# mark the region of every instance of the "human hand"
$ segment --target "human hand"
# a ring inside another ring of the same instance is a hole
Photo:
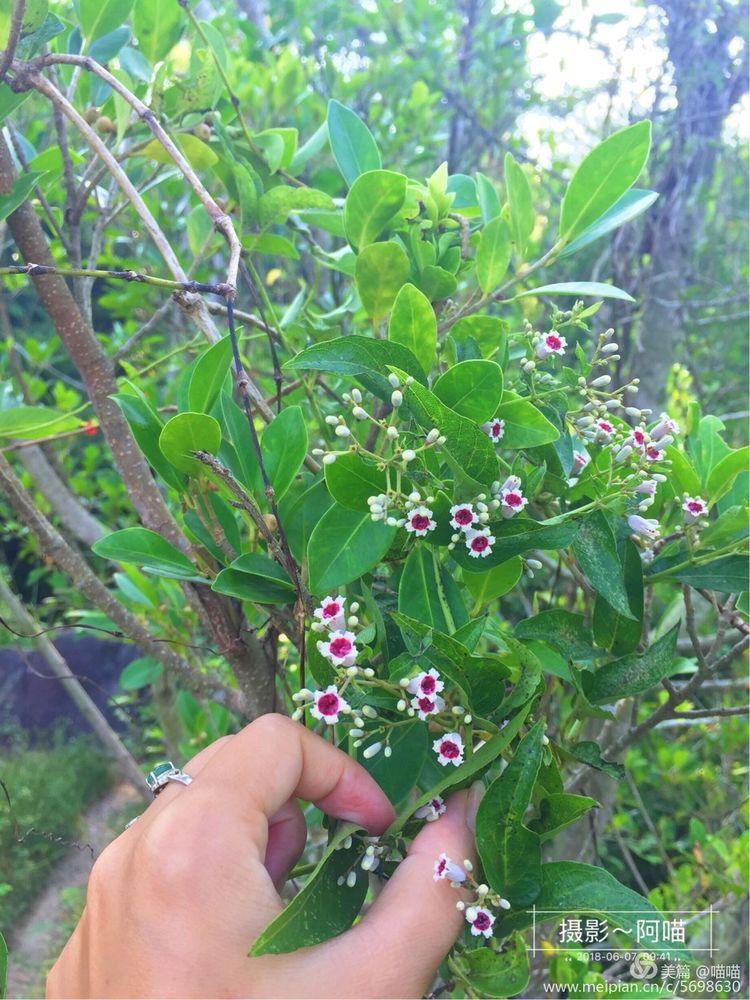
[[[456,908],[457,894],[445,881],[433,881],[433,864],[440,851],[459,858],[473,858],[473,822],[479,800],[470,792],[454,793],[443,816],[421,829],[404,860],[360,922],[338,938],[288,954],[247,958],[250,945],[284,907],[278,892],[305,847],[306,825],[297,798],[312,802],[329,815],[358,823],[374,835],[382,833],[393,819],[393,809],[379,786],[360,765],[329,743],[282,716],[268,714],[236,735],[220,739],[193,758],[184,770],[196,779],[187,788],[171,782],[139,819],[104,851],[92,869],[83,916],[47,979],[47,997],[421,997],[459,932],[464,918]]]

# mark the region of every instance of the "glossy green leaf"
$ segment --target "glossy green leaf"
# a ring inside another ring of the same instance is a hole
[[[34,440],[76,429],[81,426],[81,420],[74,416],[57,411],[45,406],[22,405],[0,411],[0,438],[11,438],[21,440]]]
[[[590,797],[561,792],[552,794],[545,797],[539,802],[539,816],[529,823],[529,828],[538,835],[541,843],[545,843],[566,827],[576,822],[597,805],[596,800]]]
[[[477,171],[476,178],[476,182],[477,196],[482,215],[482,219],[485,224],[489,222],[500,215],[502,207],[499,196],[495,187],[491,180],[483,173]]]
[[[142,657],[130,662],[123,670],[120,675],[119,682],[121,689],[128,691],[134,691],[152,684],[163,674],[163,664],[151,657]]]
[[[523,562],[518,556],[512,558],[484,572],[466,573],[463,579],[466,587],[479,606],[487,604],[507,593],[517,584],[523,570]]]
[[[459,544],[452,552],[453,559],[466,571],[478,573],[486,571],[505,562],[515,556],[534,549],[550,550],[565,548],[573,542],[581,525],[573,521],[550,525],[524,517],[515,517],[508,520],[490,524],[491,530],[496,540],[492,547],[492,553],[487,557],[479,559],[471,557],[465,547]]]
[[[566,751],[577,760],[590,766],[616,780],[622,780],[625,776],[625,769],[623,765],[603,758],[600,746],[594,741],[581,741]]]
[[[312,531],[308,546],[309,588],[315,594],[325,594],[356,579],[374,567],[390,548],[398,529],[379,522],[373,522],[369,513],[357,512],[334,503],[326,512]]]
[[[491,419],[499,406],[503,393],[503,373],[499,365],[490,360],[466,360],[452,366],[439,376],[433,385],[432,390],[436,397],[452,410],[480,424]]]
[[[380,153],[373,137],[366,125],[355,113],[336,100],[331,100],[328,105],[327,118],[327,129],[332,152],[340,171],[348,185],[352,185],[359,175],[366,172],[380,169],[382,163]]]
[[[530,971],[527,945],[522,935],[514,934],[501,953],[492,948],[482,947],[463,952],[454,960],[470,983],[473,991],[480,997],[513,997],[524,991],[529,981]]]
[[[152,65],[162,60],[179,40],[186,20],[178,4],[165,3],[152,0],[136,0],[132,18],[133,31],[138,42],[138,49]]]
[[[333,503],[324,479],[320,479],[310,485],[301,482],[293,484],[279,503],[279,514],[294,558],[300,563],[304,561],[308,541],[314,527]]]
[[[559,255],[559,258],[564,258],[584,248],[600,238],[639,216],[651,206],[659,196],[658,192],[638,189],[632,189],[623,194],[614,205],[595,222],[569,243]]]
[[[542,640],[557,649],[566,660],[571,660],[575,662],[588,661],[598,655],[593,646],[592,632],[586,625],[583,616],[556,608],[541,612],[529,618],[524,619],[515,626],[514,635],[521,640]]]
[[[527,828],[523,822],[540,767],[543,748],[544,723],[541,719],[522,739],[505,771],[489,786],[479,806],[476,819],[476,837],[477,847],[487,881],[493,890],[510,901],[513,906],[525,906],[533,903],[541,888],[541,851],[539,836]]]
[[[624,697],[631,697],[648,691],[671,673],[675,665],[675,651],[677,636],[679,629],[679,624],[656,641],[642,654],[630,654],[608,663],[601,667],[593,674],[585,673],[581,675],[584,691],[588,700],[594,704],[610,704]]]
[[[748,589],[748,560],[746,555],[733,555],[697,565],[688,566],[672,574],[676,580],[688,584],[694,588],[702,588],[725,593],[738,593]]]
[[[558,430],[541,412],[536,406],[527,399],[518,396],[508,390],[503,396],[503,400],[494,415],[504,421],[504,431],[501,443],[503,447],[514,448],[531,448],[554,442],[560,435]]]
[[[133,0],[78,0],[78,13],[82,33],[88,43],[112,31],[127,20],[133,6]]]
[[[345,876],[355,864],[361,851],[357,844],[347,849],[342,844],[358,828],[353,824],[341,824],[317,866],[301,890],[261,934],[251,948],[250,955],[282,954],[321,943],[345,931],[355,921],[367,894],[369,882],[367,875],[355,866],[358,876],[354,886],[338,885],[338,878]]]
[[[307,427],[300,406],[289,406],[282,410],[267,427],[261,439],[261,452],[267,475],[273,487],[277,501],[283,496],[300,470],[306,456],[308,447]]]
[[[389,313],[401,288],[408,279],[410,271],[409,261],[402,248],[394,242],[369,243],[357,257],[355,269],[355,280],[360,299],[367,314],[376,322],[380,320]]]
[[[196,451],[204,451],[214,455],[218,452],[221,441],[221,428],[217,420],[207,414],[190,412],[176,414],[164,426],[159,437],[159,447],[163,455],[175,468],[193,475],[206,475],[207,469],[192,453]]]
[[[210,146],[192,133],[181,133],[176,136],[176,142],[185,157],[195,169],[200,170],[208,169],[218,163],[219,158]],[[174,162],[170,154],[158,140],[154,139],[139,151],[139,155],[144,156],[158,163],[173,166]]]
[[[159,534],[141,527],[132,527],[111,533],[97,541],[92,547],[92,551],[103,558],[118,562],[137,565],[144,570],[158,576],[179,579],[196,579],[198,575],[195,567],[185,554],[181,552]]]
[[[319,209],[329,211],[334,209],[334,203],[330,196],[324,192],[310,187],[296,187],[280,185],[265,192],[258,200],[258,216],[261,228],[284,223],[290,214],[308,209]]]
[[[325,481],[329,492],[335,501],[345,507],[364,512],[370,510],[367,501],[370,496],[379,495],[386,491],[387,479],[385,471],[366,461],[357,452],[348,452],[338,456],[335,462],[324,466]]]
[[[261,604],[290,604],[295,602],[296,596],[294,585],[285,570],[271,559],[260,553],[246,553],[233,561],[229,567],[221,571],[215,579],[211,589],[216,592]]]
[[[234,475],[247,491],[259,497],[263,488],[261,474],[256,452],[245,412],[231,398],[228,394],[224,393],[221,398],[221,404],[225,435],[231,441],[235,461],[232,467]]]
[[[643,169],[648,157],[651,141],[651,126],[649,121],[642,121],[623,129],[610,136],[591,151],[577,168],[567,188],[562,202],[559,234],[561,239],[570,240],[577,236],[609,210],[635,182]]]
[[[429,299],[412,284],[406,282],[397,294],[390,317],[388,327],[388,338],[391,342],[403,345],[416,357],[425,373],[429,373],[434,362],[437,339],[437,320]]]
[[[500,283],[508,268],[511,252],[511,235],[507,223],[499,216],[487,223],[481,233],[476,255],[476,267],[477,279],[480,289],[486,294],[492,292]]]
[[[10,88],[7,83],[0,83],[0,122],[4,121],[18,107],[28,98],[30,91],[15,93]]]
[[[32,171],[16,178],[10,191],[6,194],[0,195],[0,221],[4,220],[26,201],[41,178],[45,175],[45,171]]]
[[[625,583],[624,568],[619,555],[614,533],[605,515],[600,511],[593,511],[582,520],[580,529],[573,543],[573,549],[580,567],[587,577],[594,590],[603,597],[613,609],[625,618],[635,620],[636,616],[631,609]]]
[[[738,474],[748,470],[750,459],[750,449],[746,446],[731,452],[725,456],[713,467],[708,475],[706,486],[709,502],[713,503],[726,493],[731,487]]]
[[[398,594],[398,610],[446,634],[452,634],[469,619],[456,584],[452,576],[441,564],[434,549],[418,544],[408,556],[402,571]]]
[[[415,720],[412,724],[408,724],[392,729],[389,744],[392,752],[390,757],[385,757],[382,752],[369,759],[363,758],[364,745],[359,753],[359,761],[375,779],[394,805],[401,803],[412,790],[418,779],[428,753],[429,745],[428,741],[429,735],[427,728],[422,722]]]
[[[503,635],[502,640],[512,657],[519,664],[519,673],[516,682],[499,707],[499,713],[507,715],[511,709],[516,709],[524,705],[532,699],[536,693],[542,677],[542,666],[540,661],[528,645],[519,642],[509,635]]]
[[[405,175],[387,170],[372,170],[358,176],[351,187],[344,204],[344,223],[347,239],[354,248],[360,249],[376,241],[379,236],[405,203],[407,179]]]
[[[198,358],[190,378],[188,390],[188,407],[192,412],[208,413],[217,399],[229,371],[232,358],[231,339],[227,336],[204,351]]]
[[[516,295],[513,299],[519,299],[530,296],[553,295],[565,295],[580,298],[593,297],[599,299],[616,299],[629,302],[636,301],[630,294],[619,288],[604,283],[581,281],[549,284],[526,290]]]
[[[120,408],[140,449],[155,472],[172,488],[181,491],[185,485],[184,475],[174,468],[163,455],[159,446],[159,438],[164,425],[158,413],[144,395],[131,384],[127,383],[128,391],[119,393],[111,397]]]
[[[597,594],[592,621],[594,638],[598,646],[619,655],[631,652],[637,647],[641,637],[643,622],[643,568],[639,550],[629,538],[618,549],[623,567],[625,589],[628,599],[628,605],[634,616],[633,618],[624,617],[616,612],[601,594]]]
[[[505,156],[504,163],[504,171],[512,237],[518,253],[524,255],[534,227],[535,217],[530,187],[525,172],[509,151]]]

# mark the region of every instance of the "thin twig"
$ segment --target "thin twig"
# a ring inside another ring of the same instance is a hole
[[[26,5],[26,0],[17,0],[13,10],[7,42],[0,61],[0,82],[4,81],[7,72],[13,61],[18,43],[20,39]]]

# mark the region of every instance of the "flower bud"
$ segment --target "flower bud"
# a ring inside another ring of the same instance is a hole
[[[380,752],[382,748],[382,742],[376,742],[367,747],[364,751],[362,755],[364,759],[370,759]]]
[[[594,379],[589,383],[591,387],[596,388],[602,388],[610,384],[612,380],[610,375],[601,375]]]
[[[368,705],[364,705],[361,710],[363,715],[368,718],[373,719],[377,718],[377,712],[372,706]]]
[[[336,453],[328,453],[324,455],[322,461],[324,465],[330,465],[335,462],[337,457]]]
[[[400,386],[400,381],[398,377],[395,373],[391,373],[388,377],[388,381],[393,388],[396,389]]]
[[[391,397],[391,402],[393,407],[396,408],[400,407],[403,402],[403,396],[400,390],[397,389],[392,392]]]
[[[359,420],[367,420],[368,416],[367,412],[363,408],[359,406],[355,406],[352,411],[354,417]]]
[[[403,452],[401,457],[406,464],[412,461],[416,458],[416,454],[414,450],[410,449],[403,450]]]
[[[336,436],[344,438],[349,437],[351,433],[349,428],[344,424],[340,424],[336,427],[334,432]]]
[[[386,436],[391,440],[395,440],[398,436],[398,430],[394,425],[389,425],[386,431]]]
[[[339,424],[339,417],[334,415],[329,415],[325,417],[325,421],[328,425],[335,426]]]

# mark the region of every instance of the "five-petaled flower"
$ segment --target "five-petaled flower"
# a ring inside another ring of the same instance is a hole
[[[335,686],[331,685],[323,691],[314,691],[313,696],[314,702],[310,709],[311,714],[315,719],[323,720],[330,725],[337,723],[341,713],[347,713],[349,705],[339,694]]]
[[[440,678],[438,671],[434,668],[431,668],[427,671],[423,671],[409,681],[407,689],[411,694],[432,698],[444,689],[444,683]]]
[[[494,418],[493,419],[482,424],[482,430],[496,443],[500,442],[505,433],[505,423],[502,419]]]
[[[602,418],[602,419],[597,420],[595,425],[598,431],[599,435],[609,439],[614,433],[615,428],[610,422]]]
[[[433,876],[435,882],[445,879],[450,881],[459,883],[465,881],[467,875],[463,867],[452,861],[447,854],[441,853],[434,863]]]
[[[318,641],[317,646],[319,652],[335,666],[349,667],[355,665],[357,654],[357,650],[355,642],[356,636],[350,631],[337,630],[331,633],[328,641]]]
[[[584,452],[575,451],[573,457],[573,467],[576,472],[580,471],[587,466],[590,460],[588,454]]]
[[[458,530],[465,531],[471,528],[473,524],[478,521],[478,516],[471,504],[465,503],[455,505],[450,508],[450,512],[451,518],[450,522],[451,526]]]
[[[657,441],[669,434],[674,435],[679,433],[679,427],[678,423],[670,418],[666,413],[662,413],[659,421],[651,431],[650,434],[652,440]]]
[[[446,806],[444,800],[440,795],[436,795],[427,803],[416,810],[414,814],[414,819],[423,819],[427,822],[435,822],[446,810]]]
[[[418,694],[411,700],[411,706],[417,713],[420,720],[424,721],[431,715],[441,712],[445,706],[445,700],[436,694],[431,696],[422,694]]]
[[[433,749],[437,755],[438,762],[443,766],[450,764],[458,766],[463,762],[464,750],[464,746],[463,741],[459,733],[447,733],[442,736],[433,742]]]
[[[637,427],[632,429],[630,436],[626,439],[626,443],[637,449],[644,449],[648,443],[648,435],[643,427]]]
[[[314,610],[314,617],[316,618],[331,631],[335,631],[344,630],[346,621],[345,608],[345,599],[341,594],[334,597],[327,596],[323,599],[320,606]]]
[[[564,355],[567,344],[566,339],[553,332],[544,335],[537,348],[536,353],[538,358],[542,360],[551,354]]]
[[[645,452],[648,461],[660,461],[664,457],[661,450],[653,445],[648,445]]]
[[[472,529],[466,532],[466,546],[470,555],[475,558],[483,558],[489,556],[492,551],[491,545],[495,543],[495,538],[491,533],[489,528],[487,527],[478,530]]]
[[[523,494],[520,488],[503,489],[500,496],[501,504],[501,513],[503,518],[507,519],[522,511],[528,503],[528,499]]]
[[[692,524],[701,517],[705,516],[708,512],[708,504],[702,497],[696,497],[686,496],[682,505],[686,524]]]
[[[467,921],[470,925],[471,934],[475,936],[483,935],[486,938],[491,937],[495,918],[493,914],[486,908],[482,906],[472,906],[466,908],[465,915]]]
[[[432,518],[432,512],[427,506],[418,506],[411,510],[407,516],[405,527],[408,532],[413,533],[419,537],[423,537],[430,531],[435,529],[436,523]]]
[[[644,518],[639,515],[635,514],[628,517],[628,524],[632,532],[642,537],[653,540],[657,539],[660,534],[660,530],[659,523],[656,519]]]

